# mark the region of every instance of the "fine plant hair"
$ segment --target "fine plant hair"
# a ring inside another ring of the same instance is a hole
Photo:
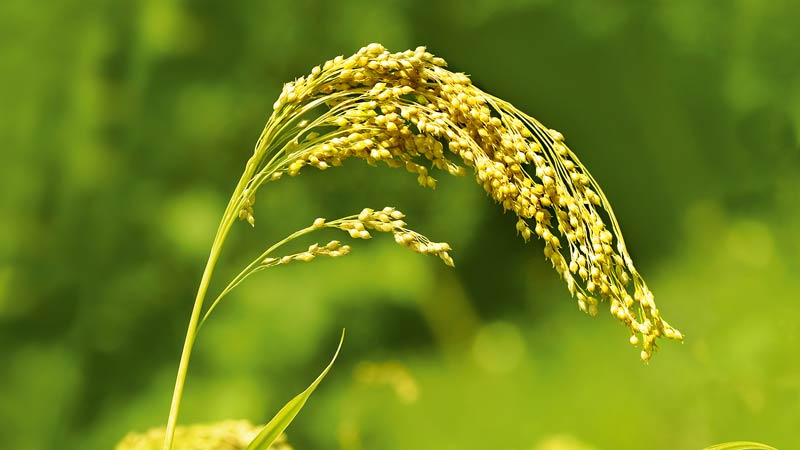
[[[428,53],[424,47],[392,54],[379,44],[371,44],[346,59],[342,55],[313,68],[308,75],[285,84],[223,215],[197,293],[182,354],[162,449],[171,450],[190,356],[198,330],[222,299],[250,275],[274,266],[348,254],[351,247],[338,241],[311,244],[306,251],[285,255],[277,253],[284,244],[324,228],[340,229],[354,239],[368,239],[376,232],[391,233],[397,243],[418,253],[434,255],[453,267],[449,244],[434,242],[408,228],[403,213],[391,207],[363,209],[360,213],[334,220],[320,219],[264,250],[229,283],[204,311],[204,306],[211,277],[226,238],[233,224],[240,220],[255,226],[254,206],[258,189],[285,176],[296,176],[308,168],[322,170],[340,166],[350,158],[362,159],[371,165],[382,164],[411,172],[422,187],[435,188],[437,172],[461,176],[471,172],[490,198],[517,217],[516,231],[526,242],[535,236],[544,243],[544,255],[564,282],[581,311],[596,317],[601,301],[607,301],[611,315],[628,327],[630,344],[638,347],[641,359],[648,362],[657,347],[658,337],[681,340],[683,335],[662,318],[649,288],[633,264],[610,204],[597,182],[566,144],[562,134],[473,85],[468,75],[448,70],[445,60]],[[330,367],[312,385],[292,401],[266,426],[260,441],[268,446],[285,428]]]

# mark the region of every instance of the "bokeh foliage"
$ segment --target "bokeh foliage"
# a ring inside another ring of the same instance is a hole
[[[456,270],[403,251],[384,238],[357,244],[348,258],[280,268],[251,279],[229,298],[200,336],[187,387],[182,423],[239,418],[264,421],[318,373],[343,326],[349,335],[336,367],[288,432],[295,448],[693,449],[728,440],[758,440],[783,449],[795,444],[800,402],[800,326],[796,320],[800,287],[800,34],[800,11],[793,0],[612,2],[533,0],[459,2],[393,1],[128,2],[0,1],[0,135],[3,143],[0,188],[0,449],[107,449],[130,430],[143,430],[165,422],[181,341],[196,285],[220,214],[282,83],[307,72],[315,64],[375,41],[394,51],[426,45],[481,86],[561,131],[602,184],[617,213],[630,248],[667,318],[688,336],[685,345],[667,344],[647,367],[625,343],[625,331],[612,320],[591,320],[580,314],[534,242],[526,246],[514,235],[513,218],[501,214],[472,181],[441,176],[436,192],[422,191],[408,174],[356,164],[273,183],[260,192],[257,227],[237,226],[222,261],[221,280],[268,244],[320,217],[339,217],[370,206],[394,205],[406,212],[421,233],[453,244]]]

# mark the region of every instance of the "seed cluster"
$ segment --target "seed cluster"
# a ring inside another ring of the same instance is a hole
[[[317,243],[310,245],[306,251],[292,254],[280,257],[269,257],[264,259],[261,263],[262,266],[272,266],[289,263],[294,261],[309,262],[320,256],[337,257],[349,254],[351,249],[349,245],[342,245],[338,240],[333,240],[322,246]]]
[[[434,188],[433,168],[461,176],[471,169],[477,181],[492,199],[517,216],[516,230],[527,242],[534,234],[544,242],[544,254],[564,281],[582,311],[595,316],[601,299],[609,301],[611,313],[631,329],[630,343],[641,346],[641,359],[648,360],[655,349],[658,336],[681,340],[683,335],[662,319],[651,292],[632,263],[610,204],[597,183],[566,144],[562,133],[548,128],[506,102],[488,94],[473,85],[466,75],[446,70],[446,62],[421,48],[392,54],[379,44],[371,44],[349,58],[338,57],[312,69],[310,74],[285,85],[253,157],[259,169],[243,195],[241,216],[251,222],[253,195],[260,184],[287,174],[295,176],[307,165],[323,170],[354,158],[404,169],[416,175],[421,186]],[[345,222],[340,226],[354,237],[369,237],[368,229],[393,232],[397,241],[421,253],[433,253],[452,265],[446,244],[433,244],[396,224],[393,214],[364,210],[357,221]]]
[[[402,220],[405,216],[402,212],[392,207],[385,207],[380,210],[365,208],[357,215],[350,216],[332,221],[327,221],[323,218],[317,218],[309,229],[335,228],[345,231],[353,238],[360,239],[370,239],[372,235],[369,230],[387,233],[391,233],[397,243],[417,253],[437,256],[450,267],[454,266],[454,261],[448,252],[452,249],[448,243],[433,242],[424,236],[406,227],[407,223]],[[309,262],[320,256],[337,257],[349,254],[351,249],[350,245],[342,245],[340,241],[334,240],[322,246],[317,243],[310,245],[306,251],[279,257],[269,257],[261,261],[261,268],[289,263],[295,261]]]
[[[369,239],[371,235],[368,230],[391,233],[398,244],[420,254],[438,256],[446,265],[454,266],[454,261],[448,252],[452,250],[449,244],[445,242],[432,242],[427,237],[407,228],[406,223],[402,220],[406,215],[392,207],[386,207],[377,211],[370,208],[364,208],[356,218],[343,220],[334,226],[346,231],[354,238]]]

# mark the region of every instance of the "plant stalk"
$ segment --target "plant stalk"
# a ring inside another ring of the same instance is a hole
[[[199,319],[212,274],[220,253],[221,248],[232,222],[225,217],[220,225],[220,229],[215,239],[198,289],[184,343],[176,379],[165,435],[163,450],[171,450],[185,381],[191,354],[197,333]]]
[[[177,424],[177,420],[190,358],[198,330],[200,316],[213,272],[225,240],[231,227],[236,220],[242,195],[255,169],[254,157],[248,162],[245,172],[239,182],[228,204],[218,229],[199,285],[181,355],[164,439],[163,450],[171,450]]]
[[[202,276],[192,311],[182,351],[167,424],[165,431],[163,450],[172,450],[178,415],[191,354],[199,327],[201,314],[213,271],[220,255],[223,244],[233,224],[237,219],[244,193],[258,168],[259,163],[264,157],[275,135],[273,115],[262,132],[253,155],[248,161],[241,177],[227,206],[214,239],[208,260]],[[257,190],[258,185],[250,187]]]

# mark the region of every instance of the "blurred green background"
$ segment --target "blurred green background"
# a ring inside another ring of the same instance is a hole
[[[257,227],[235,226],[215,286],[267,245],[321,216],[335,218],[371,206],[397,205],[417,231],[452,244],[456,270],[399,248],[387,236],[356,244],[347,258],[292,265],[258,274],[225,302],[201,334],[190,371],[181,419],[183,423],[239,418],[262,422],[313,379],[333,352],[341,327],[349,332],[336,367],[289,430],[290,440],[301,449],[468,449],[545,450],[694,449],[729,440],[757,440],[784,449],[797,448],[800,417],[800,206],[800,8],[795,0],[679,1],[528,0],[336,2],[274,0],[253,2],[0,1],[0,355],[0,449],[109,449],[127,432],[164,424],[190,306],[219,217],[282,85],[325,60],[377,41],[394,51],[425,45],[479,85],[560,131],[600,181],[617,212],[629,247],[666,317],[687,336],[685,344],[665,343],[649,365],[641,364],[624,328],[606,312],[595,320],[581,314],[534,241],[526,246],[514,233],[514,219],[492,204],[472,180],[442,176],[435,192],[420,189],[412,175],[357,163],[268,185],[258,196]]]

